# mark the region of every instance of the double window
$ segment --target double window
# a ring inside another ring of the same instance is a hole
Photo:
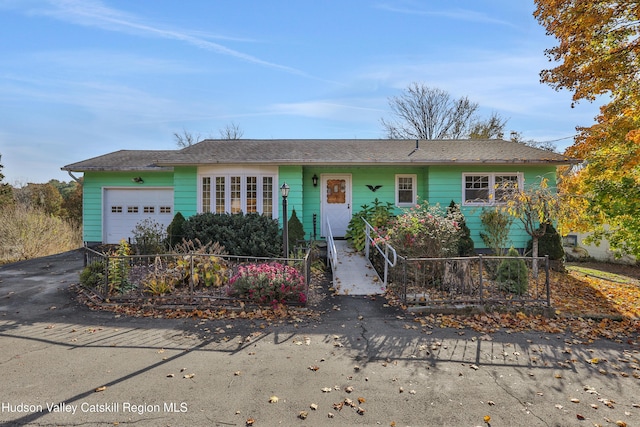
[[[202,212],[227,213],[259,213],[270,217],[274,217],[274,188],[275,176],[267,175],[233,175],[201,176],[201,195],[200,200]]]
[[[504,203],[509,194],[522,187],[523,177],[521,173],[465,173],[463,176],[463,205],[488,205],[498,203]]]

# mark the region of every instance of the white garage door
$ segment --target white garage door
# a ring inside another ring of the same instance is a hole
[[[105,189],[104,193],[103,232],[103,243],[116,244],[122,239],[128,239],[133,237],[133,230],[139,222],[147,218],[152,219],[166,227],[170,224],[174,216],[173,207],[173,190],[165,188],[147,189],[139,189]]]

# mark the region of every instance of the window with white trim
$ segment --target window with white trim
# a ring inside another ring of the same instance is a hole
[[[395,184],[396,206],[403,207],[414,206],[417,202],[417,179],[415,174],[400,174],[395,176]]]
[[[462,191],[463,205],[474,205],[479,206],[499,203],[503,203],[508,195],[513,192],[522,187],[523,177],[522,173],[463,173]]]
[[[273,208],[275,203],[274,182],[276,177],[263,175],[240,175],[233,174],[229,175],[207,176],[201,177],[200,194],[200,206],[201,212],[230,213],[259,213],[270,217],[274,215]]]

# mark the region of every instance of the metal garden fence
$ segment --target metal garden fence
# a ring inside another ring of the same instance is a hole
[[[388,268],[387,278],[389,290],[395,293],[405,305],[462,307],[472,305],[492,305],[550,307],[550,265],[548,257],[533,257],[484,256],[441,258],[406,258],[398,255],[396,265]],[[379,273],[384,271],[385,261],[378,251],[370,251],[370,260]]]
[[[311,277],[311,250],[307,249],[300,258],[277,258],[206,254],[200,253],[119,256],[108,253],[102,253],[85,247],[84,263],[85,267],[81,277],[81,283],[100,298],[114,302],[130,302],[136,300],[158,298],[167,304],[200,304],[204,302],[255,301],[259,297],[263,297],[265,303],[269,303],[269,293],[258,295],[261,290],[251,287],[259,282],[267,287],[265,280],[271,283],[273,296],[278,299],[286,297],[288,304],[303,304],[307,299]],[[237,279],[246,273],[249,280],[244,281],[245,286],[241,294],[230,282]],[[295,288],[287,287],[290,282],[295,282]]]

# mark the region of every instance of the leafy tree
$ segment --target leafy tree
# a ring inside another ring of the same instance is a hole
[[[547,178],[542,178],[539,184],[509,192],[505,195],[506,205],[501,209],[519,220],[522,224],[525,231],[532,237],[532,258],[538,257],[539,251],[539,240],[547,231],[547,226],[558,219],[560,212],[560,199],[555,189],[549,188]],[[533,262],[533,271],[534,277],[537,277],[537,263],[535,259]]]
[[[573,92],[573,101],[594,100],[600,95],[606,95],[609,102],[602,107],[594,125],[580,129],[574,145],[567,150],[567,155],[586,160],[584,164],[567,174],[560,183],[561,190],[566,194],[567,213],[563,216],[563,227],[581,231],[594,231],[593,239],[596,243],[602,238],[608,238],[613,248],[640,256],[640,177],[640,73],[640,8],[637,1],[602,0],[595,2],[572,0],[536,0],[535,16],[548,33],[558,38],[558,45],[546,51],[546,56],[560,65],[541,72],[541,80],[557,89],[567,89]]]
[[[561,221],[563,229],[594,233],[587,239],[596,243],[606,237],[614,249],[640,257],[640,177],[640,114],[628,113],[634,111],[640,112],[640,108],[621,109],[620,103],[611,103],[601,108],[597,123],[589,128],[581,129],[574,145],[567,150],[568,155],[587,159],[580,167],[567,171],[560,184],[560,188],[565,196],[565,208]]]
[[[50,183],[40,184],[30,183],[16,191],[16,200],[26,206],[42,209],[47,215],[60,216],[62,203],[63,199],[56,187]]]
[[[82,224],[83,192],[83,185],[74,181],[69,187],[65,187],[63,195],[63,200],[61,206],[63,216],[77,224]]]
[[[557,89],[567,89],[573,92],[574,103],[581,99],[594,100],[597,95],[608,93],[617,95],[626,89],[638,89],[640,70],[640,8],[636,0],[602,0],[594,1],[572,0],[534,0],[537,8],[533,14],[548,33],[558,39],[558,45],[546,50],[546,56],[552,61],[561,63],[555,67],[541,72],[541,80]]]

